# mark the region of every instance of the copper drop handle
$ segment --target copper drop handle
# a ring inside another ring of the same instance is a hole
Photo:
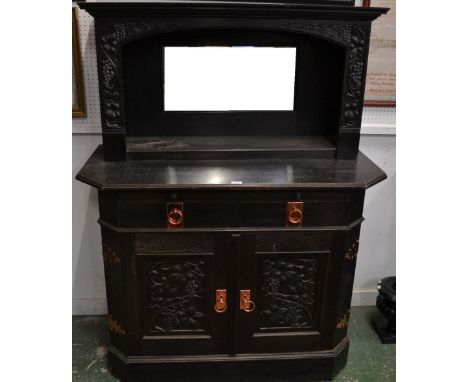
[[[298,226],[302,225],[303,217],[303,202],[288,202],[287,207],[287,225],[290,226]]]
[[[222,313],[226,311],[227,309],[226,297],[227,293],[226,289],[220,289],[216,290],[216,301],[214,306],[214,310],[218,313]]]
[[[240,293],[240,309],[246,312],[251,312],[255,310],[255,304],[251,299],[251,291],[249,290],[241,290]]]
[[[167,223],[169,228],[176,228],[183,227],[184,217],[183,208],[183,204],[181,203],[171,203],[173,204],[168,204],[167,213]]]
[[[288,212],[288,219],[291,224],[299,224],[302,220],[302,211],[296,208],[293,209]]]

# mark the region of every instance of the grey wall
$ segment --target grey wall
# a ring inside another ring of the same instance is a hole
[[[368,135],[361,138],[361,150],[387,173],[388,179],[367,191],[364,211],[365,220],[362,226],[353,298],[353,305],[370,305],[375,303],[375,286],[379,278],[395,274],[395,136],[383,135]],[[101,141],[101,135],[74,134],[73,140],[73,314],[106,314],[105,286],[101,253],[100,229],[97,223],[98,215],[98,203],[96,190],[74,179],[75,175]]]
[[[366,194],[363,216],[366,220],[362,223],[360,242],[354,286],[353,305],[368,305],[375,304],[376,290],[376,282],[381,278],[396,275],[396,216],[395,212],[396,192],[396,175],[395,170],[396,136],[361,136],[360,150],[386,172],[388,178],[384,181],[369,189]]]

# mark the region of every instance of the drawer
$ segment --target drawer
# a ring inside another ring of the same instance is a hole
[[[301,200],[300,203],[284,201],[280,202],[270,202],[258,203],[246,201],[241,203],[240,208],[240,225],[247,227],[273,227],[296,226],[335,226],[347,224],[350,207],[350,199],[328,200],[313,199],[311,200]],[[294,216],[294,210],[298,211],[299,216]],[[297,205],[290,208],[291,204]]]
[[[220,201],[176,201],[178,202],[168,201],[164,202],[149,200],[131,200],[119,203],[118,214],[119,222],[121,227],[148,228],[167,228],[171,212],[174,216],[170,219],[176,223],[180,215],[182,220],[180,224],[175,224],[170,228],[199,228],[222,227],[238,227],[237,210],[236,203],[232,203]]]
[[[106,220],[106,216],[114,217],[116,225],[125,228],[172,228],[176,229],[199,228],[229,228],[272,227],[281,228],[286,227],[343,226],[360,217],[362,212],[362,204],[353,192],[340,192],[310,191],[306,193],[282,192],[238,192],[232,191],[228,193],[201,192],[168,193],[145,192],[121,192],[114,196],[114,202],[102,203],[108,207],[101,210],[101,219]],[[299,219],[296,225],[292,223],[291,217]],[[100,195],[101,200],[107,197]],[[111,211],[114,207],[117,212]]]

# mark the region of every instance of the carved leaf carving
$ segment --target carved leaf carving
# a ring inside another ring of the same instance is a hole
[[[204,261],[157,261],[148,265],[149,310],[150,330],[164,332],[176,330],[197,330],[203,328],[204,316],[204,293],[205,275],[203,271]]]
[[[351,37],[351,26],[342,24],[331,24],[323,23],[315,21],[288,21],[281,24],[282,29],[299,32],[322,37],[326,38],[333,41],[344,45],[348,45],[350,41]]]
[[[100,66],[100,74],[103,83],[101,96],[103,108],[102,112],[103,124],[103,129],[123,129],[123,123],[121,113],[121,91],[119,81],[119,60],[118,48],[120,44],[133,38],[141,36],[151,32],[183,27],[186,23],[179,21],[164,21],[151,20],[147,21],[133,21],[104,24],[99,31],[98,36],[98,42],[100,51],[102,56],[98,62]]]
[[[316,284],[319,262],[315,259],[304,259],[278,260],[268,259],[263,262],[262,267],[262,295],[259,319],[261,327],[271,328],[276,327],[290,327],[294,328],[315,327],[314,314]]]

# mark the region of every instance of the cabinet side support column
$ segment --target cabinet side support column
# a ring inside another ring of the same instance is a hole
[[[367,67],[367,61],[370,38],[370,22],[363,24],[356,24],[351,27],[351,38],[350,43],[347,49],[346,64],[343,86],[342,104],[337,146],[337,159],[356,159],[359,148],[360,132],[362,117]]]

